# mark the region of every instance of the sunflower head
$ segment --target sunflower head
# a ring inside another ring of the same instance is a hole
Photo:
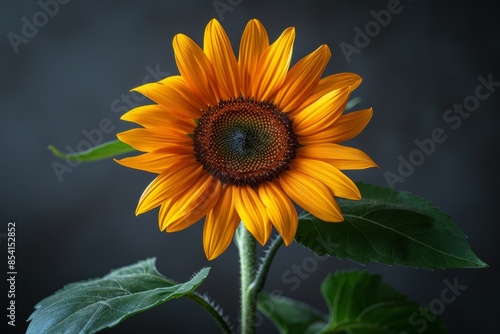
[[[335,198],[360,199],[357,186],[341,170],[374,167],[375,163],[363,152],[340,144],[360,133],[372,116],[372,108],[344,114],[344,110],[350,94],[362,81],[357,74],[343,73],[321,77],[330,57],[330,49],[324,44],[289,68],[295,34],[294,28],[287,28],[274,43],[269,43],[267,32],[257,19],[248,22],[241,39],[238,58],[234,54],[230,41],[219,22],[213,18],[206,26],[202,49],[188,36],[179,34],[174,37],[173,44],[176,63],[180,74],[133,89],[156,103],[129,110],[122,118],[143,126],[117,134],[118,138],[144,154],[119,160],[119,164],[157,174],[140,198],[136,213],[140,214],[159,206],[159,226],[162,231],[173,232],[184,229],[205,217],[203,236],[204,249],[208,260],[217,257],[228,247],[240,220],[261,244],[265,244],[271,235],[273,226],[282,236],[286,245],[292,243],[298,224],[296,205],[327,222],[342,222],[343,218]]]
[[[239,186],[248,186],[258,189],[259,185],[267,181],[271,181],[276,178],[284,171],[288,169],[291,161],[295,156],[297,145],[297,139],[292,127],[292,123],[288,116],[271,103],[266,101],[257,101],[247,98],[240,97],[236,99],[224,100],[213,108],[209,108],[204,112],[195,129],[193,139],[196,158],[211,175],[223,184],[229,184]]]

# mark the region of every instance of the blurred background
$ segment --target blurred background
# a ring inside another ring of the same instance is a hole
[[[97,143],[115,139],[115,134],[131,126],[118,119],[124,112],[147,101],[128,91],[133,87],[178,73],[170,41],[180,31],[202,44],[205,25],[214,17],[223,24],[236,50],[247,21],[257,17],[265,26],[273,42],[286,27],[296,26],[293,62],[326,43],[334,53],[324,75],[350,71],[363,76],[363,84],[351,95],[363,97],[358,109],[374,107],[374,118],[362,134],[347,144],[365,150],[381,168],[348,173],[351,178],[414,193],[431,201],[447,213],[464,230],[475,253],[491,267],[485,269],[425,270],[374,264],[363,266],[346,260],[324,259],[297,286],[282,278],[290,277],[292,268],[310,262],[313,252],[295,243],[278,251],[265,288],[269,291],[278,289],[286,296],[311,303],[322,311],[328,310],[317,287],[327,274],[343,268],[360,268],[383,275],[383,280],[426,307],[440,300],[446,280],[467,286],[453,303],[446,304],[441,315],[451,333],[489,333],[497,330],[499,287],[498,196],[499,111],[500,91],[500,29],[497,12],[486,2],[462,1],[278,1],[223,0],[217,1],[123,1],[119,2],[81,1],[15,1],[3,1],[0,10],[1,107],[0,224],[2,259],[6,257],[7,222],[16,221],[16,333],[26,331],[26,321],[36,303],[67,283],[105,275],[111,270],[155,255],[160,273],[182,282],[204,266],[212,267],[210,275],[197,291],[208,293],[238,325],[239,266],[235,245],[214,261],[208,262],[202,250],[202,223],[175,234],[159,233],[156,210],[135,218],[135,206],[142,192],[154,175],[119,166],[111,160],[73,166],[55,158],[46,148],[50,143],[63,150],[85,149],[90,136]],[[191,300],[174,300],[130,319],[105,333],[218,333],[218,328],[209,316]],[[434,131],[442,131],[447,138],[400,180],[386,177],[397,173],[403,158],[407,160],[418,147],[415,142],[431,138]],[[278,333],[267,319],[259,324],[259,333]]]

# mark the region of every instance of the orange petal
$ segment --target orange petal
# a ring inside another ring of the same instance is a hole
[[[162,106],[169,114],[181,119],[196,119],[202,116],[200,109],[194,107],[189,101],[189,100],[180,94],[179,90],[184,89],[180,87],[185,86],[184,81],[179,78],[179,76],[170,76],[160,82],[148,83],[133,89],[132,90],[140,93]],[[192,92],[191,95],[195,95]]]
[[[186,228],[198,221],[210,211],[215,205],[219,199],[221,192],[221,185],[219,181],[215,179],[208,173],[204,173],[196,182],[189,186],[189,190],[182,193],[173,200],[173,204],[163,218],[167,232],[175,232]]]
[[[265,207],[256,191],[247,186],[234,188],[235,204],[235,208],[239,216],[247,229],[256,239],[261,245],[264,245],[270,237],[272,228]]]
[[[319,144],[305,145],[297,150],[297,158],[315,159],[322,160],[331,164],[340,170],[355,170],[373,167],[379,167],[367,154],[360,150],[354,148],[332,143],[321,143]]]
[[[218,99],[237,98],[240,94],[240,81],[238,71],[238,65],[228,37],[222,26],[220,24],[216,19],[212,19],[206,27],[204,38],[204,51],[208,58],[212,63],[215,74],[216,87],[218,88]]]
[[[350,91],[349,87],[345,88],[342,88],[328,93],[310,105],[299,112],[297,112],[293,122],[294,131],[298,136],[312,134],[319,132],[326,128],[335,122],[341,115],[343,113],[349,97]]]
[[[316,217],[324,221],[331,222],[339,222],[344,220],[338,204],[337,204],[333,195],[329,188],[321,182],[316,180],[301,173],[290,170],[281,174],[279,180],[280,184],[287,195],[296,203],[301,207]]]
[[[215,106],[218,102],[213,87],[215,87],[214,71],[209,59],[200,47],[191,39],[187,36],[182,34],[178,34],[174,37],[173,46],[176,62],[179,70],[187,85],[193,93],[196,96],[207,105]]]
[[[338,73],[321,79],[316,89],[312,95],[297,108],[297,110],[301,110],[317,100],[326,94],[332,91],[342,88],[351,87],[351,91],[353,91],[362,83],[362,79],[359,75],[352,73]]]
[[[159,227],[160,231],[165,231],[166,229],[166,222],[164,218],[172,206],[174,202],[175,198],[170,198],[160,205],[160,207],[158,215],[158,219]]]
[[[171,146],[173,147],[162,148],[136,156],[124,158],[120,160],[114,159],[117,163],[127,167],[146,171],[159,174],[167,170],[171,166],[179,161],[192,159],[193,155],[192,148],[180,146]]]
[[[193,139],[187,135],[184,131],[177,129],[139,128],[135,128],[116,134],[119,140],[130,145],[139,151],[147,152],[162,148],[173,146],[186,146],[193,147]]]
[[[265,205],[267,213],[273,225],[283,238],[284,241],[287,246],[292,242],[295,236],[298,225],[298,219],[297,212],[293,204],[286,194],[278,186],[271,182],[267,182],[259,186],[258,192],[263,204]]]
[[[146,212],[158,206],[169,199],[190,188],[190,186],[198,180],[202,171],[202,166],[193,159],[192,160],[182,161],[172,165],[167,171],[157,176],[144,191],[139,201],[136,211],[136,215]]]
[[[274,101],[284,113],[296,108],[302,103],[314,92],[317,87],[323,72],[330,58],[331,54],[330,49],[325,45],[322,46],[296,63],[288,73],[282,86],[278,92]]]
[[[269,41],[267,33],[260,21],[254,19],[249,21],[243,33],[240,44],[238,65],[241,83],[241,89],[243,96],[251,97],[251,83],[256,72],[258,63],[265,50],[269,47]]]
[[[160,84],[173,87],[178,94],[183,98],[185,102],[189,104],[193,109],[198,111],[203,110],[207,108],[207,103],[199,99],[190,89],[187,85],[185,80],[182,76],[178,75],[174,75],[166,78],[158,82]]]
[[[303,145],[307,145],[323,143],[339,143],[350,139],[356,136],[365,128],[372,116],[372,108],[349,113],[341,116],[329,127],[317,133],[298,136],[298,141]]]
[[[284,81],[289,68],[292,54],[293,44],[295,37],[295,29],[292,27],[285,30],[277,40],[267,48],[259,61],[256,69],[255,76],[252,81],[251,86],[252,97],[258,100],[267,100],[280,88]]]
[[[291,169],[315,179],[329,187],[334,196],[355,200],[359,200],[361,197],[359,190],[353,181],[335,167],[323,161],[308,159],[294,159],[291,164]]]
[[[208,212],[204,223],[203,238],[204,251],[208,260],[214,259],[224,252],[231,243],[233,239],[234,233],[240,222],[240,220],[234,206],[234,202],[232,186],[223,186],[219,201],[215,205],[212,210]]]
[[[145,127],[155,127],[176,128],[185,132],[186,133],[192,133],[194,129],[195,125],[194,121],[191,119],[188,120],[175,117],[172,113],[167,112],[166,109],[159,105],[145,105],[133,109],[121,116],[121,119],[126,121],[133,122]]]

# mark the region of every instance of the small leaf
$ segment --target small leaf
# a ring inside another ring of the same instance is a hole
[[[382,282],[380,275],[370,275],[366,272],[356,271],[347,272],[343,271],[327,277],[321,285],[321,290],[330,310],[330,317],[328,325],[321,333],[371,334],[392,334],[429,333],[436,334],[447,333],[441,320],[427,309],[414,302],[408,301],[406,297],[398,292],[388,285]]]
[[[345,110],[347,111],[353,108],[357,105],[362,102],[362,99],[360,97],[356,97],[348,101],[347,106],[346,104]]]
[[[272,321],[282,334],[307,334],[318,333],[319,330],[325,327],[328,321],[328,317],[320,312],[307,305],[282,296],[275,296],[260,292],[258,300],[258,308],[263,313]]]
[[[176,283],[162,276],[155,267],[155,259],[151,258],[132,265],[115,270],[103,277],[70,284],[38,303],[29,319],[30,324],[26,334],[45,333],[94,333],[102,329],[114,326],[131,316],[149,309],[174,298],[190,295],[205,279],[209,272],[209,268],[204,268],[185,283]]]
[[[465,235],[457,225],[451,221],[449,215],[443,213],[426,201],[407,192],[398,192],[387,188],[357,183],[363,198],[358,201],[338,200],[345,221],[341,223],[329,223],[321,221],[308,213],[304,213],[299,216],[299,225],[295,240],[321,255],[328,254],[342,259],[347,258],[360,263],[375,262],[404,265],[412,267],[433,269],[444,268],[480,268],[488,266],[472,252]]]
[[[90,162],[110,158],[126,153],[136,151],[131,146],[122,142],[118,140],[113,140],[93,147],[83,151],[70,153],[65,153],[59,150],[55,147],[51,145],[48,146],[48,148],[53,154],[59,158],[64,159],[69,159],[73,161]]]

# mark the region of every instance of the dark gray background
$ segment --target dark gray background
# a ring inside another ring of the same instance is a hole
[[[48,144],[74,149],[86,139],[82,131],[92,131],[107,117],[114,130],[101,138],[109,141],[128,125],[118,119],[129,107],[120,99],[127,98],[134,102],[128,90],[143,83],[152,68],[164,73],[177,74],[171,43],[174,34],[183,32],[201,44],[205,25],[213,16],[221,21],[236,48],[245,25],[250,18],[260,18],[273,41],[288,25],[297,27],[293,62],[325,43],[329,45],[333,55],[324,75],[345,71],[358,72],[364,79],[362,86],[352,95],[364,98],[359,108],[374,107],[374,117],[364,132],[348,144],[368,152],[382,168],[348,173],[355,179],[386,186],[385,172],[397,172],[400,156],[407,158],[416,147],[413,140],[428,138],[434,129],[441,128],[448,137],[404,182],[394,185],[397,190],[408,190],[433,202],[452,217],[468,236],[473,249],[490,268],[435,271],[371,264],[363,267],[373,273],[382,273],[385,281],[418,302],[428,306],[440,298],[446,279],[468,286],[453,303],[446,304],[442,316],[451,333],[488,333],[497,328],[499,287],[497,219],[498,153],[499,87],[455,130],[442,119],[446,110],[474,95],[479,75],[500,82],[498,63],[500,47],[498,13],[485,2],[461,1],[401,1],[401,11],[348,62],[340,48],[341,42],[354,45],[355,27],[362,29],[374,19],[370,12],[386,9],[389,1],[232,1],[232,9],[219,16],[211,1],[114,1],[71,1],[61,7],[16,53],[8,38],[10,32],[21,35],[24,16],[31,22],[42,9],[36,1],[3,1],[0,13],[1,51],[1,144],[0,233],[6,233],[8,221],[16,221],[16,261],[18,274],[16,283],[17,331],[24,332],[27,318],[38,301],[70,282],[104,275],[111,269],[156,255],[159,271],[182,282],[204,266],[212,267],[210,275],[200,288],[220,304],[236,325],[238,305],[238,260],[234,245],[215,261],[207,262],[202,250],[202,223],[175,234],[159,233],[157,225],[157,210],[135,218],[134,211],[139,195],[155,175],[122,167],[110,160],[77,166],[58,179],[52,166],[55,159],[46,148]],[[299,288],[281,279],[293,266],[314,265],[310,251],[295,243],[280,250],[272,267],[266,290],[280,289],[284,295],[309,302],[327,311],[317,287],[327,273],[343,268],[362,267],[347,260],[330,259],[316,263],[318,267],[301,280]],[[209,316],[190,300],[176,300],[134,317],[107,333],[217,333],[218,329]],[[268,321],[259,328],[261,333],[276,332]],[[6,258],[5,241],[2,237],[2,258]]]

